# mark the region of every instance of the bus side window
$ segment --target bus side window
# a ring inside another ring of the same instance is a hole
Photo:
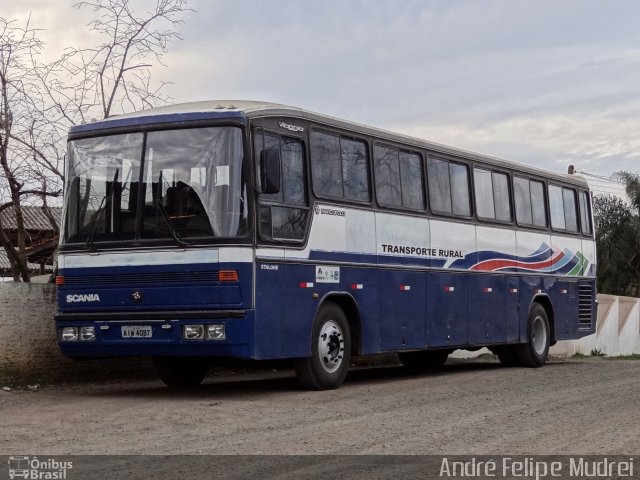
[[[529,185],[529,180],[519,177],[514,177],[514,192],[516,212],[516,219],[519,224],[524,225],[533,225],[533,220],[531,206],[531,197]]]
[[[567,188],[563,188],[563,193],[564,209],[566,229],[572,232],[578,232],[578,227],[576,207],[576,195],[574,190]]]
[[[341,138],[342,172],[345,198],[360,201],[370,201],[369,193],[367,148],[365,142]]]
[[[405,152],[400,152],[399,160],[400,162],[400,174],[402,190],[402,203],[404,207],[424,210],[425,206],[423,177],[424,179],[422,158],[419,155]]]
[[[489,170],[474,168],[474,179],[475,195],[477,214],[479,218],[490,219],[496,219],[494,196],[493,195],[493,183],[491,173]]]
[[[565,188],[553,185],[549,185],[549,199],[551,215],[551,220],[552,228],[559,230],[565,230],[571,232],[578,232],[577,210],[576,199],[576,194],[574,190],[569,188]]]
[[[399,151],[394,149],[383,147],[376,145],[374,149],[374,169],[376,189],[376,195],[379,203],[383,205],[398,206],[402,206],[402,195],[400,183]]]
[[[562,230],[566,229],[562,190],[559,186],[549,185],[549,200],[551,219],[551,225],[553,229]]]
[[[508,177],[505,173],[492,172],[488,170],[480,168],[474,168],[474,181],[476,205],[478,217],[482,219],[497,220],[507,222],[511,222],[511,207],[509,197]]]
[[[282,171],[282,179],[281,183],[282,187],[283,201],[290,204],[306,205],[303,159],[304,160],[302,144],[300,141],[281,138],[281,145]]]
[[[429,157],[427,166],[428,174],[429,197],[431,208],[434,213],[445,213],[452,214],[451,197],[448,162],[435,159]]]
[[[542,182],[519,177],[514,177],[513,181],[516,215],[517,224],[528,226],[543,227],[547,227],[546,212],[546,207],[544,195],[544,186]]]
[[[427,167],[429,191],[429,197],[432,210],[435,213],[453,214],[467,217],[471,216],[471,208],[469,186],[469,171],[466,165],[433,158],[429,158]]]
[[[470,191],[469,193],[468,166],[451,162],[449,163],[451,184],[452,202],[453,213],[457,215],[467,216],[471,216]]]
[[[503,173],[492,172],[493,188],[493,192],[495,207],[496,219],[503,221],[509,222],[512,220],[511,205],[509,194],[508,176]]]
[[[318,132],[312,131],[311,136],[311,153],[312,165],[313,185],[315,192],[319,195],[331,197],[344,197],[339,137],[335,135],[330,135]]]
[[[367,147],[365,142],[322,132],[312,131],[311,136],[311,153],[313,184],[314,190],[318,195],[329,197],[340,198],[362,202],[370,201],[369,186],[369,173]]]
[[[539,227],[547,227],[546,212],[546,204],[544,194],[544,186],[542,182],[531,180],[530,182],[531,202],[533,221],[533,225]]]
[[[281,176],[281,188],[278,193],[268,194],[260,194],[259,219],[259,232],[261,237],[266,240],[300,241],[304,238],[308,214],[304,175],[304,150],[302,142],[298,140],[265,133],[257,132],[254,139],[256,159],[259,159],[263,149],[279,149],[282,161]]]
[[[381,205],[394,206],[400,206],[413,209],[424,210],[424,193],[422,163],[420,156],[412,153],[404,152],[390,148],[376,145],[374,149],[374,170],[376,182],[376,193],[378,201]]]
[[[579,194],[580,205],[581,225],[581,229],[583,234],[588,235],[592,235],[591,216],[589,202],[589,198],[587,192],[581,191]]]

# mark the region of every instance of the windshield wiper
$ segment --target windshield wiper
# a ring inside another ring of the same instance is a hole
[[[102,211],[104,205],[105,207],[105,201],[110,204],[112,202],[115,191],[115,186],[118,179],[119,173],[119,167],[115,171],[113,180],[112,184],[112,188],[109,195],[104,195],[97,210],[96,211],[90,225],[91,231],[88,237],[85,244],[85,248],[90,251],[94,251],[94,240],[97,228],[97,221],[100,214]]]
[[[166,211],[162,205],[162,183],[163,179],[162,172],[161,170],[159,174],[158,187],[158,194],[155,199],[155,209],[160,212],[164,222],[175,241],[181,246],[188,246],[191,244],[185,241],[180,239],[174,226],[172,223],[170,218]]]

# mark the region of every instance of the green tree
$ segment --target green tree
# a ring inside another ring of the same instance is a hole
[[[618,171],[613,176],[625,184],[625,189],[636,215],[640,214],[640,175],[624,171]]]
[[[598,266],[598,272],[597,276],[598,290],[602,293],[631,296],[640,296],[640,177],[636,174],[625,172],[618,172],[614,175],[624,182],[630,200],[630,204],[615,196],[609,195],[596,196],[594,200],[594,214],[595,220]]]

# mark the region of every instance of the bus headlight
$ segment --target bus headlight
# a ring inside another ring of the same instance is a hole
[[[186,339],[191,340],[204,339],[204,325],[183,325],[183,338]]]
[[[78,339],[78,328],[76,327],[63,327],[60,333],[60,337],[62,341],[77,341]]]
[[[225,326],[224,324],[216,324],[212,325],[207,325],[207,338],[213,340],[225,340],[226,337]]]
[[[83,341],[95,341],[95,327],[93,326],[82,326],[84,327],[80,327],[80,340]]]

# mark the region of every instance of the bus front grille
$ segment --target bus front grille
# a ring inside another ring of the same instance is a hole
[[[65,276],[64,281],[65,285],[79,286],[88,285],[123,285],[130,284],[134,285],[145,284],[172,284],[195,283],[199,284],[208,283],[217,283],[219,280],[219,271],[182,272],[139,273],[102,275]]]

